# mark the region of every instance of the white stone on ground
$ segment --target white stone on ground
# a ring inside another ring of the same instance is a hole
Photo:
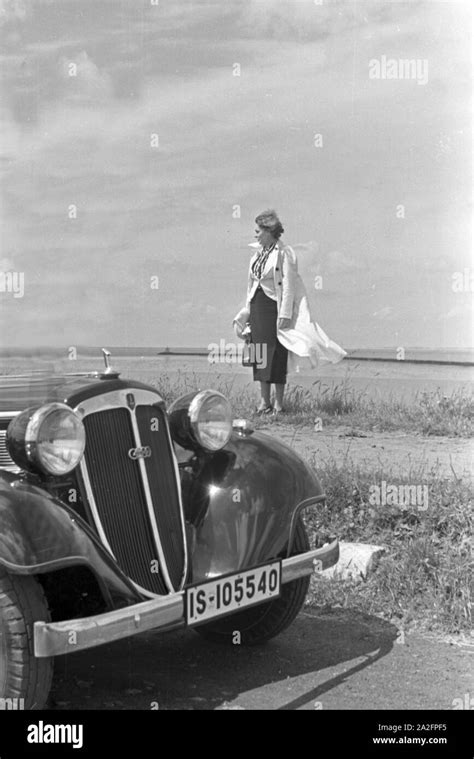
[[[356,543],[340,542],[340,558],[336,565],[327,569],[322,571],[320,575],[329,579],[333,579],[337,578],[344,579],[353,579],[361,581],[367,577],[368,573],[374,570],[381,556],[386,550],[379,546],[361,543]]]

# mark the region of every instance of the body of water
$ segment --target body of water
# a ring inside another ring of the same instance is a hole
[[[395,346],[384,348],[344,348],[348,354],[344,361],[362,360],[408,362],[474,365],[474,348],[440,348],[408,347],[404,348]],[[152,357],[165,355],[179,357],[199,357],[206,358],[210,352],[208,346],[168,346],[144,347],[105,346],[113,356],[130,357]],[[67,348],[56,348],[45,346],[40,346],[33,348],[24,347],[14,348],[0,348],[0,358],[26,358],[30,357],[43,358],[63,358],[67,352]],[[79,356],[101,356],[101,346],[75,346]],[[231,351],[235,344],[223,341],[223,345],[228,345]]]
[[[390,396],[407,399],[417,393],[439,391],[447,395],[461,390],[470,394],[474,387],[474,366],[460,362],[429,363],[413,360],[387,360],[376,350],[377,355],[371,358],[365,351],[362,357],[354,356],[335,365],[328,365],[314,370],[306,369],[288,375],[288,382],[310,389],[317,381],[330,387],[342,383],[373,398]],[[134,348],[134,355],[129,354],[130,349],[110,348],[113,367],[119,371],[123,377],[149,382],[158,380],[161,375],[167,375],[172,382],[174,376],[181,380],[185,377],[190,387],[217,387],[231,383],[234,389],[248,385],[253,383],[251,370],[241,366],[240,361],[210,363],[207,355],[158,355],[155,348],[153,356]],[[31,371],[49,371],[55,373],[101,370],[104,365],[100,349],[88,349],[84,352],[79,351],[77,360],[68,360],[62,351],[59,357],[45,355],[0,357],[0,373],[27,373]],[[440,356],[440,352],[432,352],[430,355]]]

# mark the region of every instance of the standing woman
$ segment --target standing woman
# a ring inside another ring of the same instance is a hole
[[[279,241],[284,229],[275,211],[267,210],[257,216],[255,220],[256,225],[255,236],[260,246],[250,261],[248,278],[247,305],[252,343],[260,349],[255,353],[263,358],[262,362],[253,364],[253,379],[260,382],[261,401],[257,409],[258,413],[277,413],[283,411],[283,399],[287,373],[288,350],[277,338],[277,329],[284,330],[290,328],[293,306],[296,269],[291,259],[285,252],[285,246]],[[275,397],[274,408],[271,403],[271,384],[275,385]]]
[[[287,372],[299,371],[302,365],[314,369],[329,363],[334,364],[340,362],[347,355],[346,351],[330,338],[313,318],[306,289],[300,275],[294,250],[280,241],[280,237],[284,230],[275,210],[267,210],[256,217],[257,250],[250,261],[246,304],[234,318],[233,323],[236,336],[247,341],[250,326],[251,341],[254,345],[253,373],[254,379],[260,382],[261,401],[257,410],[261,413],[277,413],[283,410],[283,398]],[[272,382],[275,386],[275,404],[272,409],[270,394]]]

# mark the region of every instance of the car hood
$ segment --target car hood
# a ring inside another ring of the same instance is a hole
[[[48,402],[67,402],[68,398],[78,391],[100,381],[96,378],[46,374],[42,373],[33,373],[29,375],[8,375],[0,377],[0,412],[19,412],[26,408]]]
[[[107,377],[103,375],[86,376],[49,374],[40,372],[29,375],[10,375],[0,376],[0,414],[20,412],[27,408],[49,402],[62,402],[74,406],[85,398],[119,389],[132,387],[148,389],[157,392],[155,388],[138,382]]]

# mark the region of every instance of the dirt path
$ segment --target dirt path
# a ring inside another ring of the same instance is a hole
[[[356,465],[380,468],[407,476],[411,473],[434,470],[441,475],[474,478],[474,441],[465,439],[441,437],[428,437],[400,432],[387,433],[371,432],[356,432],[355,437],[350,427],[341,426],[317,432],[310,427],[298,428],[288,425],[276,423],[271,424],[271,433],[296,449],[304,458],[309,459],[315,454],[322,463],[332,460],[343,461],[345,457]],[[270,431],[267,427],[261,431]]]
[[[301,614],[289,630],[265,646],[247,649],[239,646],[224,647],[204,641],[191,630],[163,635],[149,633],[93,650],[57,658],[52,709],[112,709],[213,710],[217,709],[282,710],[344,709],[453,709],[453,701],[474,694],[474,649],[430,640],[411,634],[400,640],[396,626],[375,617],[341,609],[323,613],[311,608]]]

